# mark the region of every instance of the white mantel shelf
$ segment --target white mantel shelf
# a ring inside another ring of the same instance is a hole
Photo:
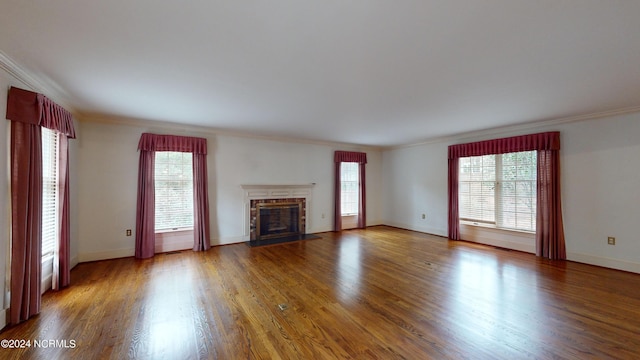
[[[311,190],[315,184],[311,183],[312,184],[267,184],[259,185],[261,184],[241,185],[241,186],[244,191],[245,199],[281,198],[296,197],[306,197],[310,196]]]
[[[291,189],[298,188],[312,188],[316,183],[312,183],[308,184],[262,184],[264,185],[256,184],[245,184],[240,186],[245,190],[262,189],[282,189],[293,188]]]

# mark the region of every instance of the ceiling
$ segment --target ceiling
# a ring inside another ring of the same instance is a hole
[[[333,0],[311,1],[289,0],[192,0],[188,1],[128,0],[93,1],[79,0],[3,0],[0,6],[0,53],[49,87],[48,96],[72,108],[77,114],[174,122],[249,134],[382,146],[406,144],[473,131],[640,107],[640,1],[618,0],[455,1],[449,0]]]

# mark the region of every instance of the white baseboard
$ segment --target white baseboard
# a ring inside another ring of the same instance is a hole
[[[211,245],[214,246],[226,245],[238,243],[242,243],[248,241],[250,241],[243,236],[237,236],[233,237],[229,237],[218,239],[212,239],[211,241]]]
[[[622,260],[590,255],[586,254],[578,253],[567,253],[567,260],[582,263],[614,269],[619,270],[636,273],[640,273],[640,263],[636,262]]]
[[[135,254],[135,248],[127,248],[125,249],[120,249],[105,251],[85,253],[79,253],[78,258],[80,263],[94,261],[112,259],[126,257],[133,257]]]
[[[384,222],[378,225],[385,225],[398,228],[407,230],[420,232],[437,236],[448,237],[445,229],[443,233],[442,229],[425,226],[412,226],[408,224],[399,222],[389,221]]]
[[[123,248],[125,249],[120,249],[96,252],[79,253],[77,258],[80,263],[85,262],[104,260],[128,257],[133,257],[135,254],[135,248]],[[193,241],[185,242],[187,241],[181,241],[168,244],[167,242],[160,247],[156,246],[156,253],[190,249],[193,247]],[[225,245],[237,243],[241,243],[246,241],[243,236],[238,236],[236,237],[229,237],[218,239],[211,239],[211,245],[214,246]]]
[[[73,269],[79,262],[78,256],[76,255],[70,259],[70,269]]]
[[[331,226],[327,227],[315,228],[309,228],[305,231],[309,234],[321,233],[325,232],[329,232],[333,231],[333,227]]]

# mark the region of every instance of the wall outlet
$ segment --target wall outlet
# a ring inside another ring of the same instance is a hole
[[[423,213],[421,216],[421,217],[423,220],[426,219],[426,214]]]
[[[616,241],[615,237],[608,237],[607,242],[610,245],[615,245],[615,241]]]
[[[324,219],[325,219],[325,213],[322,213],[321,218]]]
[[[126,232],[126,236],[132,236],[132,231],[131,229],[127,229]]]

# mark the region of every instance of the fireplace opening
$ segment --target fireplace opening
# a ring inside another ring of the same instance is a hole
[[[289,202],[291,203],[262,203],[256,204],[257,215],[256,218],[256,240],[276,238],[303,234],[302,215],[302,203]]]

